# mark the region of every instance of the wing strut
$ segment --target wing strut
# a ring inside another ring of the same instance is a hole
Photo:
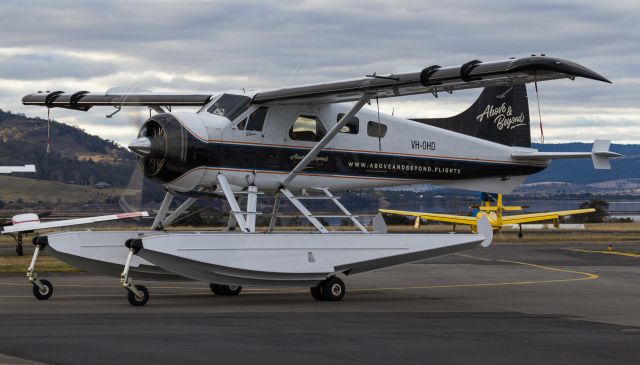
[[[151,229],[156,230],[164,228],[161,223],[165,218],[169,208],[173,200],[174,196],[171,192],[167,191],[159,209],[152,225]]]
[[[305,169],[308,165],[335,136],[346,123],[352,119],[355,115],[375,94],[365,93],[356,103],[328,132],[307,154],[294,168],[287,176],[282,183],[282,187],[287,187],[296,176]]]

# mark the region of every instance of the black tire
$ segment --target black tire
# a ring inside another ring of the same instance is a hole
[[[310,292],[313,298],[317,301],[324,301],[325,299],[322,290],[322,286],[320,285],[313,287],[310,288]]]
[[[212,283],[210,283],[210,288],[212,292],[216,295],[224,295],[223,293],[220,285]]]
[[[34,284],[33,287],[33,293],[36,298],[40,300],[46,300],[50,298],[52,296],[53,292],[53,285],[47,280],[42,279],[44,280],[40,280],[40,282],[44,287],[45,285],[45,289],[43,292],[40,288]]]
[[[322,293],[325,301],[339,301],[345,296],[346,288],[344,282],[339,278],[334,276],[327,279],[322,283]]]
[[[220,285],[220,288],[223,294],[223,295],[230,296],[237,296],[242,291],[242,287],[237,285]]]
[[[142,285],[135,285],[135,288],[143,294],[142,298],[138,298],[133,292],[129,291],[128,292],[127,298],[130,304],[134,306],[143,306],[148,302],[149,298],[149,293],[146,287]]]
[[[21,245],[16,245],[15,251],[16,251],[17,256],[23,256],[24,254],[23,246]]]

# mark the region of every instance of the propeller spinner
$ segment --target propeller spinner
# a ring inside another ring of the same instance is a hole
[[[167,151],[167,144],[166,135],[163,127],[156,120],[150,119],[143,124],[139,133],[138,137],[129,144],[128,148],[137,155],[139,161],[143,167],[144,173],[148,176],[152,176],[158,173],[164,164]]]

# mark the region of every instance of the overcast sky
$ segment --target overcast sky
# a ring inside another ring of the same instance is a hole
[[[578,62],[609,78],[613,84],[584,80],[560,80],[539,85],[546,142],[590,141],[596,138],[608,138],[620,143],[640,143],[640,1],[432,1],[285,1],[269,2],[247,1],[185,1],[163,2],[123,1],[23,1],[3,0],[0,4],[0,108],[46,118],[46,109],[21,106],[22,95],[40,90],[90,91],[102,92],[112,87],[138,87],[154,91],[203,92],[244,88],[265,88],[359,77],[372,73],[411,72],[433,64],[445,66],[459,65],[473,59],[488,61],[541,53]],[[135,109],[106,120],[107,108],[95,108],[89,113],[53,109],[54,118],[124,144],[134,137],[146,111]],[[435,99],[429,95],[380,101],[382,110],[406,117],[441,117],[458,113],[470,104],[480,91],[466,91]],[[533,141],[539,140],[535,96],[529,87]]]

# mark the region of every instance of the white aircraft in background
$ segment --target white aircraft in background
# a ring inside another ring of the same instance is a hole
[[[0,174],[6,174],[22,172],[35,172],[35,165],[24,165],[22,166],[0,166]]]
[[[530,175],[546,168],[551,160],[565,158],[592,158],[595,168],[610,168],[609,159],[620,155],[609,151],[609,143],[599,142],[591,152],[551,153],[532,149],[525,83],[580,77],[607,82],[606,78],[576,63],[556,58],[536,56],[486,63],[476,60],[452,67],[429,66],[417,72],[382,76],[375,73],[364,78],[260,91],[239,90],[200,95],[132,94],[95,94],[84,91],[69,93],[60,91],[30,94],[23,98],[23,104],[66,108],[84,111],[96,106],[145,106],[158,112],[145,122],[129,148],[135,152],[146,177],[159,184],[167,191],[150,231],[108,232],[67,232],[37,237],[34,264],[40,248],[47,247],[51,255],[87,270],[103,274],[119,274],[131,305],[145,305],[150,295],[144,285],[136,285],[131,277],[161,280],[176,276],[210,283],[213,293],[236,296],[244,285],[308,286],[315,300],[341,300],[346,290],[342,277],[491,244],[492,228],[486,217],[478,222],[478,234],[388,234],[380,215],[374,219],[374,231],[368,230],[330,191],[414,184],[431,184],[496,193],[509,193]],[[476,102],[465,112],[450,118],[410,120],[362,108],[373,100],[417,94],[434,94],[472,88],[485,88]],[[198,199],[207,196],[223,196],[230,206],[229,227],[239,226],[239,232],[162,232]],[[295,232],[273,232],[282,198],[286,199],[317,229],[318,234]],[[319,199],[334,204],[340,213],[329,217],[312,214],[305,202]],[[357,228],[354,232],[332,231],[319,218],[347,218]],[[276,199],[271,212],[257,212],[258,194],[272,193]],[[261,230],[256,228],[256,215],[263,213],[271,217],[269,226]],[[166,214],[175,195],[183,195],[189,198],[170,214]],[[198,112],[170,112],[171,106],[198,106]],[[34,294],[49,287],[32,275]],[[246,210],[241,209],[237,196],[246,196]]]
[[[107,221],[131,218],[149,217],[149,213],[145,211],[135,212],[115,214],[91,217],[78,218],[45,222],[41,222],[41,217],[35,213],[26,213],[14,215],[11,220],[11,225],[0,226],[0,234],[8,234],[13,236],[16,240],[16,252],[18,256],[23,256],[23,235],[26,233],[33,233],[39,230],[43,230],[88,224]]]
[[[26,213],[14,215],[10,221],[11,225],[6,225],[0,226],[0,234],[8,234],[14,237],[16,241],[16,252],[18,256],[23,256],[23,235],[26,233],[32,233],[38,230],[42,230],[95,223],[99,222],[129,218],[145,217],[149,216],[147,212],[133,212],[126,213],[71,219],[45,222],[41,222],[41,217],[35,213]],[[23,166],[0,166],[0,174],[6,174],[22,172],[36,172],[35,165],[25,165]]]

